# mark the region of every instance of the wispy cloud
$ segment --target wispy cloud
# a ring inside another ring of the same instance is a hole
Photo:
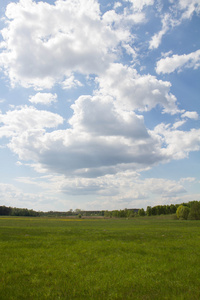
[[[200,50],[198,50],[196,51],[188,54],[178,55],[172,55],[174,56],[164,58],[158,61],[156,65],[156,71],[158,74],[163,73],[163,74],[168,73],[168,74],[173,72],[177,70],[178,71],[180,71],[185,68],[191,68],[196,69],[200,67]]]

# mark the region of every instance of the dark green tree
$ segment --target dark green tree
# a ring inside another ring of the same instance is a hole
[[[190,219],[199,220],[200,220],[200,202],[196,201],[193,201],[191,204],[190,213],[188,218]]]
[[[145,216],[145,212],[143,208],[141,208],[140,210],[139,208],[138,215],[141,216]]]
[[[146,212],[147,216],[151,216],[152,214],[152,207],[151,206],[147,206],[147,208]]]

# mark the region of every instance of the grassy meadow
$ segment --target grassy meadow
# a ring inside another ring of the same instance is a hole
[[[200,299],[200,221],[182,221],[176,220],[168,217],[144,217],[129,219],[67,219],[8,217],[0,217],[0,300],[23,299],[107,299],[171,299]]]

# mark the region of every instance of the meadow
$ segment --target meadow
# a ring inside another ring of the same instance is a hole
[[[70,219],[11,217],[0,217],[0,300],[24,299],[28,300],[45,299],[131,299],[193,299],[200,299],[200,221],[182,221],[167,217],[141,217],[129,219]]]

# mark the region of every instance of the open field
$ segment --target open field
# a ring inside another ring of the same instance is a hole
[[[184,299],[200,299],[200,221],[180,221],[171,219],[169,216],[165,218],[159,217],[148,217],[128,219],[52,219],[12,217],[0,217],[0,300],[23,299],[102,299]]]

